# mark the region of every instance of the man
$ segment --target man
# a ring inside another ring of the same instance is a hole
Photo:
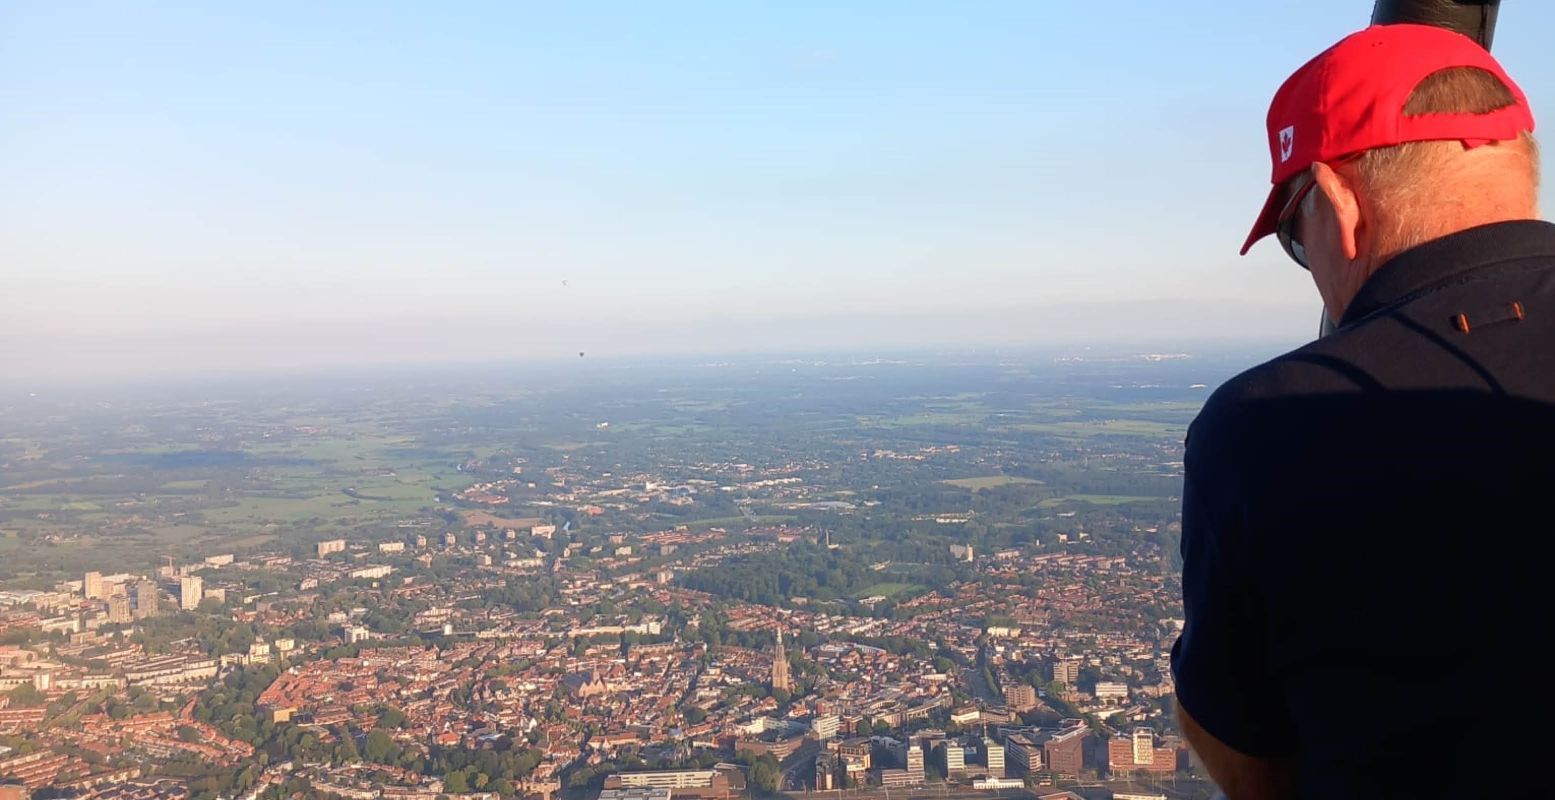
[[[1243,251],[1270,234],[1311,274],[1336,330],[1328,336],[1240,375],[1216,391],[1188,432],[1183,519],[1185,627],[1173,653],[1181,725],[1200,758],[1231,800],[1273,797],[1345,798],[1555,796],[1545,759],[1544,724],[1554,722],[1542,648],[1554,638],[1545,587],[1552,574],[1549,539],[1555,479],[1555,227],[1537,220],[1538,154],[1526,97],[1487,52],[1460,34],[1426,26],[1394,25],[1354,33],[1301,68],[1278,90],[1267,118],[1274,186]]]

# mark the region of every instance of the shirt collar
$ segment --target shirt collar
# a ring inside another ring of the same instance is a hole
[[[1470,271],[1508,261],[1533,257],[1555,258],[1555,224],[1539,220],[1524,220],[1489,224],[1472,228],[1431,241],[1400,253],[1382,266],[1367,280],[1348,307],[1340,324],[1348,325],[1400,301],[1413,294]]]

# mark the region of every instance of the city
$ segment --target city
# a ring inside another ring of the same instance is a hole
[[[1555,227],[1541,198],[1555,168],[1538,139],[1555,5],[1476,0],[1336,0],[1282,4],[1044,3],[82,3],[0,1],[0,558],[0,800],[1351,800],[1550,796],[1527,725],[1550,715],[1526,681],[1546,669],[1551,617],[1528,598],[1545,577],[1542,452],[1555,449]]]
[[[685,367],[684,372],[506,395],[499,389],[448,408],[440,395],[401,400],[391,415],[353,396],[262,401],[265,411],[210,403],[155,433],[143,429],[162,401],[10,412],[33,432],[4,443],[0,512],[7,567],[0,593],[0,782],[12,796],[116,798],[309,797],[644,797],[887,792],[1202,797],[1211,795],[1172,724],[1167,654],[1181,624],[1174,565],[1181,435],[1195,405],[1230,360],[1131,355],[948,367],[936,360]],[[99,443],[48,448],[42,436],[64,424],[100,431]],[[831,431],[820,439],[785,434],[798,425]],[[554,430],[535,419],[565,406]]]

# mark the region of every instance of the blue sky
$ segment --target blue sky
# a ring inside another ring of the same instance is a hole
[[[1035,345],[1095,339],[1150,342],[1209,337],[1303,340],[1316,324],[1318,301],[1306,277],[1269,244],[1243,260],[1234,254],[1267,188],[1262,121],[1273,88],[1303,60],[1367,21],[1370,2],[1266,2],[1194,6],[1213,13],[1184,18],[1168,3],[514,3],[102,4],[0,2],[0,258],[8,287],[0,296],[0,367],[37,375],[352,362],[556,358],[582,349],[598,355],[934,346]],[[1541,48],[1555,30],[1555,14],[1543,4],[1513,3],[1504,9],[1495,50],[1540,110],[1555,104],[1555,69]]]

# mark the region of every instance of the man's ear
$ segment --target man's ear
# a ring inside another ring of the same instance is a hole
[[[1334,213],[1338,230],[1339,242],[1348,261],[1355,261],[1359,253],[1358,241],[1361,217],[1358,199],[1351,182],[1328,165],[1319,162],[1312,165],[1312,172],[1317,190],[1323,193]]]

